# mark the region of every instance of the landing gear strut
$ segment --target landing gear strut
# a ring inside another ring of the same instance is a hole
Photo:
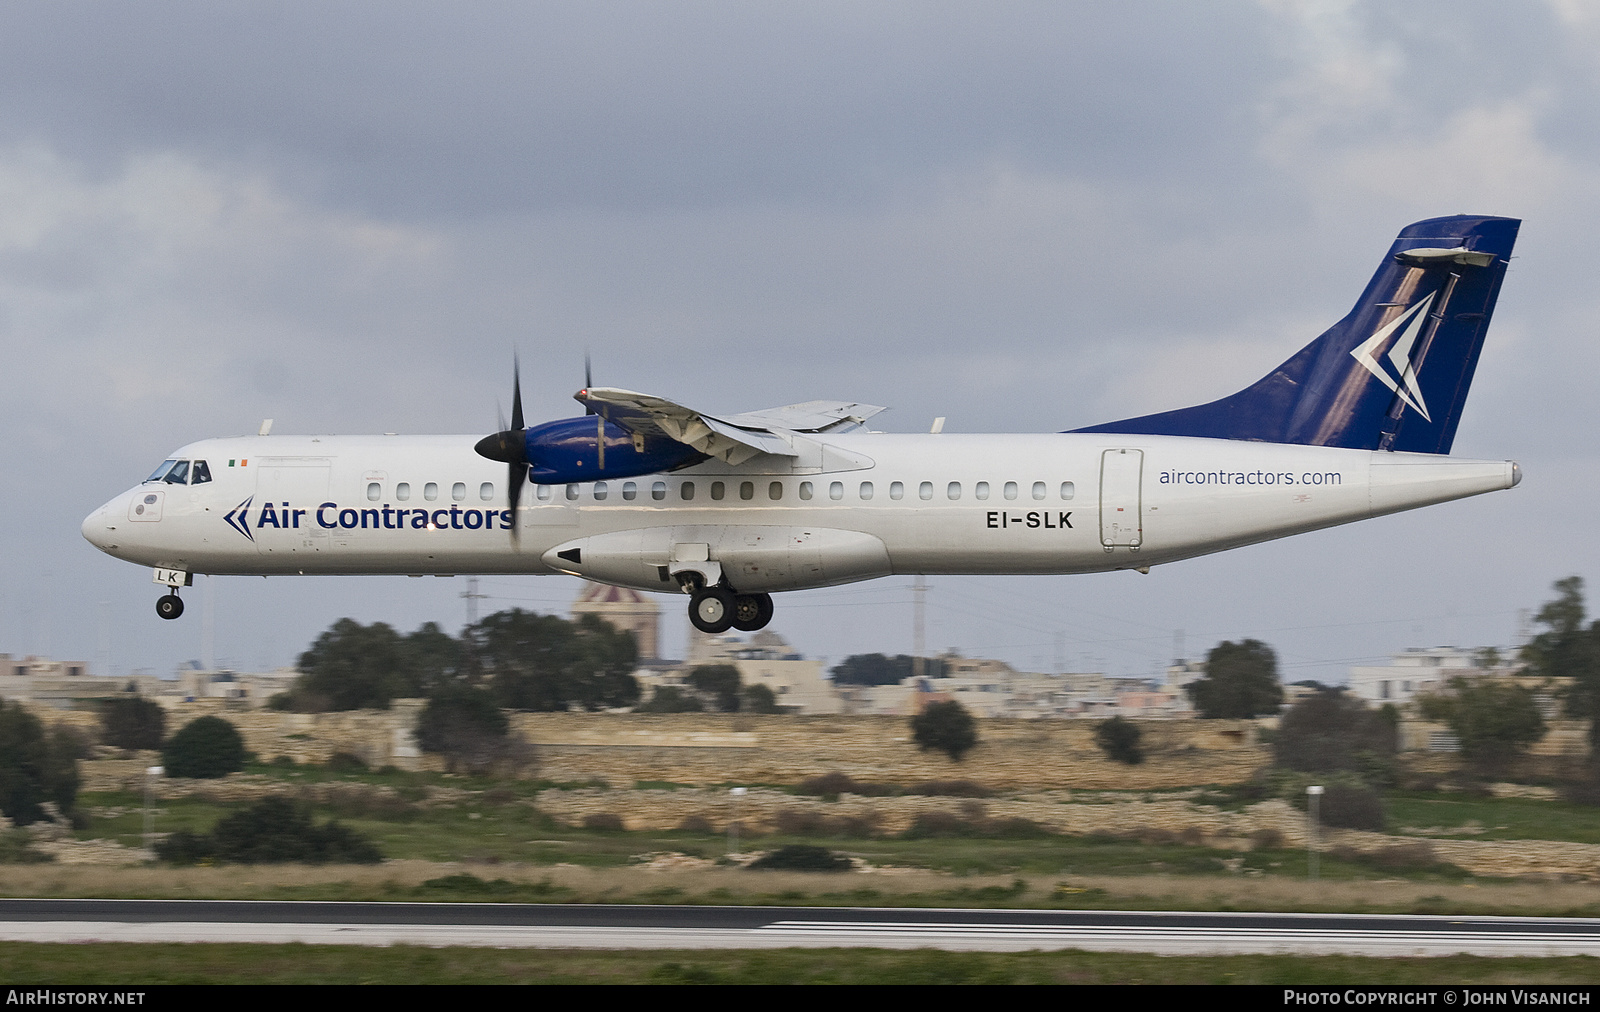
[[[770,594],[735,594],[724,587],[700,588],[691,595],[689,610],[691,623],[700,631],[713,635],[721,634],[732,628],[747,632],[755,631],[765,627],[773,617],[774,607]]]
[[[156,611],[159,617],[166,620],[173,620],[178,618],[183,614],[184,608],[183,602],[175,591],[174,591],[159,598],[156,604]]]

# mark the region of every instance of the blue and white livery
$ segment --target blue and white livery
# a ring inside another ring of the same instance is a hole
[[[179,449],[146,480],[90,514],[83,536],[110,555],[154,568],[162,618],[182,614],[178,592],[196,574],[569,574],[638,590],[686,592],[693,624],[708,632],[758,629],[772,618],[772,594],[903,574],[1058,574],[1137,569],[1513,486],[1521,479],[1516,463],[1454,458],[1449,453],[1520,223],[1507,217],[1457,216],[1420,221],[1401,231],[1351,313],[1265,377],[1235,395],[1203,405],[1059,433],[1019,435],[887,434],[868,429],[875,405],[822,401],[716,417],[652,395],[590,386],[576,394],[587,415],[525,427],[518,383],[510,428],[489,436],[271,436],[201,440]]]

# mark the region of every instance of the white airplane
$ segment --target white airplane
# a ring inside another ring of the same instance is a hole
[[[81,526],[85,538],[111,556],[153,567],[161,618],[178,618],[193,574],[568,574],[637,590],[685,592],[692,622],[706,632],[759,629],[772,618],[772,592],[830,586],[898,574],[1066,574],[1149,567],[1281,537],[1514,486],[1522,477],[1516,462],[1452,458],[1449,452],[1520,222],[1499,217],[1457,216],[1421,221],[1402,230],[1351,313],[1264,378],[1235,395],[1204,405],[1059,433],[1018,435],[888,434],[866,428],[880,407],[827,400],[717,417],[647,394],[590,386],[575,395],[589,414],[525,428],[518,383],[510,428],[491,436],[272,436],[207,439],[179,448],[144,481],[93,512]]]

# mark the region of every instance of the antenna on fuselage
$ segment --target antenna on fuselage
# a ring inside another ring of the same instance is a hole
[[[262,421],[258,431],[258,436],[269,436],[273,425],[274,419],[268,418]]]

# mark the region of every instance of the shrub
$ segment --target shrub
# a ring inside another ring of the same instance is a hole
[[[452,772],[459,767],[474,773],[486,771],[500,761],[517,757],[517,743],[508,738],[509,720],[489,691],[463,686],[452,686],[430,699],[419,718],[416,732],[418,744],[423,750],[444,755]]]
[[[351,773],[366,772],[369,768],[367,763],[358,756],[347,752],[336,752],[330,756],[325,765],[325,769],[331,772],[342,773]]]
[[[171,737],[163,751],[163,761],[167,777],[200,779],[219,778],[242,769],[246,760],[243,739],[231,723],[219,717],[203,716],[192,721]]]
[[[1319,806],[1319,819],[1325,826],[1374,831],[1382,831],[1385,826],[1385,810],[1381,796],[1373,789],[1346,784],[1335,783],[1326,787]]]
[[[911,717],[912,738],[921,749],[943,751],[954,761],[958,761],[978,743],[975,719],[958,701],[931,702],[921,713]]]
[[[315,824],[308,807],[300,805],[285,797],[267,797],[220,820],[210,834],[178,832],[157,844],[157,857],[178,864],[191,864],[206,860],[233,863],[347,863],[376,864],[383,858],[372,839],[335,821]]]
[[[796,789],[802,794],[836,798],[841,794],[860,794],[859,785],[847,774],[835,771],[808,778],[800,783]]]
[[[74,742],[57,729],[46,730],[37,718],[19,705],[0,702],[0,813],[22,826],[47,818],[42,804],[52,801],[63,814],[70,814],[74,808],[79,781]]]
[[[1142,735],[1138,726],[1118,715],[1098,724],[1094,734],[1094,739],[1099,748],[1112,760],[1129,765],[1142,763],[1144,757],[1140,744]]]
[[[849,858],[834,853],[826,848],[812,845],[795,844],[782,847],[765,855],[746,867],[753,870],[779,870],[831,872],[852,870],[853,865]]]
[[[101,739],[104,744],[122,749],[160,750],[165,734],[165,711],[158,703],[136,696],[107,699],[101,709]]]
[[[613,813],[595,813],[584,817],[582,823],[583,829],[616,832],[625,831],[625,825],[621,817]]]
[[[1282,716],[1274,745],[1275,760],[1283,767],[1299,771],[1327,773],[1345,771],[1357,773],[1370,783],[1385,784],[1392,780],[1391,768],[1398,740],[1394,711],[1369,709],[1364,702],[1337,689],[1328,689],[1303,698]]]
[[[696,814],[692,814],[681,820],[677,827],[677,831],[696,834],[709,834],[715,831],[713,825],[706,817]]]

